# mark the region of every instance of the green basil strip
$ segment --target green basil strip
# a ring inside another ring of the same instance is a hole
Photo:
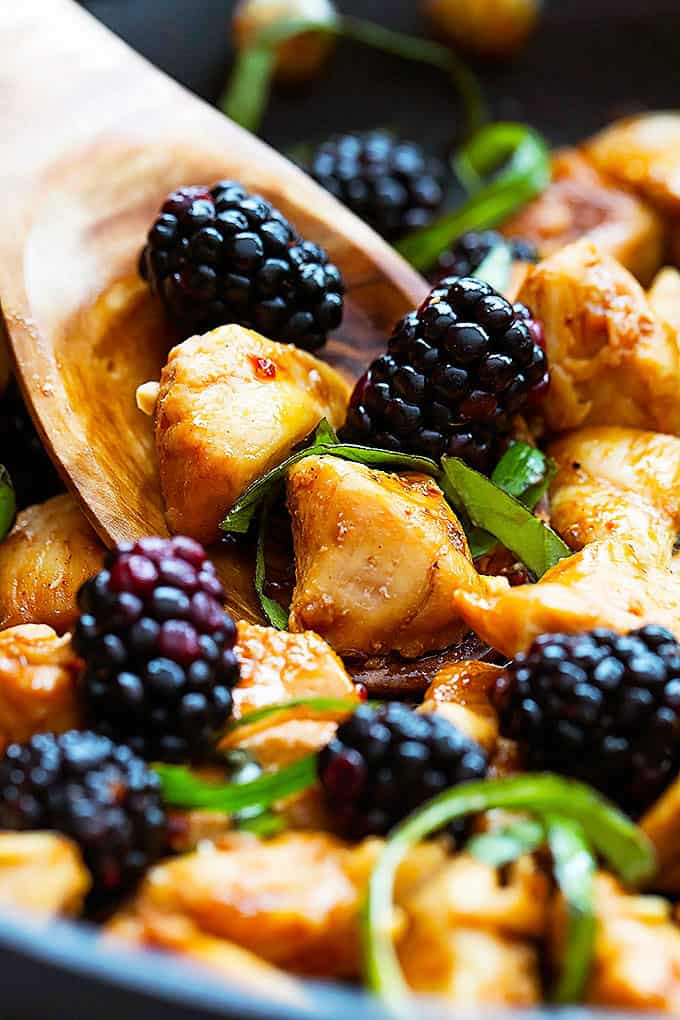
[[[550,181],[550,155],[546,144],[534,129],[520,123],[502,122],[483,127],[459,153],[456,163],[459,174],[473,190],[471,196],[458,208],[440,217],[433,223],[410,234],[396,244],[397,249],[416,269],[428,271],[442,253],[448,250],[458,237],[468,231],[485,229],[498,225],[542,191]],[[498,167],[502,167],[486,185],[482,179]]]
[[[257,540],[254,585],[262,610],[268,621],[278,630],[286,630],[288,626],[288,613],[278,601],[266,595],[264,590],[266,579],[265,544],[266,533],[271,505],[271,496],[264,500],[261,508]]]
[[[622,813],[585,785],[550,774],[534,774],[465,783],[444,792],[413,813],[389,835],[370,878],[368,892],[362,913],[362,940],[366,981],[370,988],[392,1006],[401,1009],[409,994],[391,938],[394,881],[399,866],[412,846],[461,816],[497,808],[531,812],[539,816],[558,815],[579,822],[588,840],[625,882],[636,885],[654,871],[655,859],[651,844],[640,830]]]
[[[443,473],[440,482],[447,498],[457,510],[465,514],[474,526],[490,533],[524,563],[538,579],[563,558],[571,555],[571,550],[556,533],[528,510],[519,500],[505,492],[483,475],[469,467],[459,458],[444,457],[443,462]]]
[[[482,833],[471,838],[466,845],[466,851],[480,861],[492,867],[497,868],[512,863],[522,856],[535,852],[545,841],[545,832],[542,823],[532,819],[521,819],[497,831]]]
[[[318,32],[342,36],[405,59],[430,65],[449,75],[456,87],[464,106],[468,134],[474,132],[487,118],[486,104],[477,77],[449,48],[432,41],[397,32],[372,22],[350,17],[332,17],[317,20],[303,17],[280,18],[262,29],[250,46],[243,50],[237,60],[226,90],[219,102],[220,109],[242,126],[253,132],[258,131],[268,100],[271,80],[275,65],[275,50],[279,44],[303,32]]]
[[[238,830],[250,832],[262,839],[267,839],[279,834],[287,828],[285,817],[268,810],[264,810],[253,815],[238,819]]]
[[[495,245],[472,275],[477,278],[490,284],[497,291],[504,292],[509,283],[512,264],[512,250],[508,244],[503,243]]]
[[[553,993],[553,1001],[562,1004],[578,1002],[582,997],[591,968],[596,931],[596,921],[593,880],[596,864],[582,828],[576,821],[550,815],[546,820],[548,843],[552,854],[554,874],[567,906],[568,914],[565,943],[562,955],[561,974]]]
[[[0,463],[0,542],[4,539],[10,530],[12,526],[16,512],[16,499],[14,487],[12,481],[8,472],[4,466]]]
[[[324,697],[297,698],[287,702],[265,706],[253,710],[245,714],[240,719],[233,719],[228,723],[223,732],[223,737],[239,729],[261,721],[273,715],[295,709],[299,707],[304,707],[321,714],[326,713],[334,715],[342,713],[352,714],[361,703],[348,699]],[[370,702],[370,704],[380,704],[377,702]]]
[[[167,804],[177,807],[221,811],[227,814],[233,814],[251,808],[265,809],[283,798],[306,789],[316,782],[316,755],[309,755],[275,772],[263,775],[247,783],[214,783],[201,779],[186,767],[159,763],[152,766],[160,779],[163,798]]]

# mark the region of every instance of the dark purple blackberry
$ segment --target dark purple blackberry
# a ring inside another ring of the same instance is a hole
[[[168,315],[185,334],[203,332],[228,322],[255,329],[274,340],[293,343],[310,351],[323,345],[329,332],[342,322],[344,285],[339,269],[330,262],[324,248],[300,238],[293,226],[262,196],[251,194],[235,182],[223,181],[209,189],[198,186],[178,189],[167,198],[148,234],[147,243],[140,256],[139,272],[163,303]]]
[[[433,281],[452,276],[472,276],[495,246],[506,243],[510,248],[513,259],[530,263],[537,262],[539,257],[538,250],[532,242],[521,239],[507,239],[493,229],[483,231],[470,231],[460,236],[451,248],[440,256],[432,275]]]
[[[648,626],[623,636],[602,628],[579,634],[544,634],[536,639],[527,653],[518,655],[494,684],[491,697],[499,712],[503,734],[522,743],[529,768],[556,771],[589,782],[634,814],[641,812],[661,793],[680,767],[680,646],[671,633],[658,626]]]
[[[335,737],[319,754],[318,773],[329,807],[340,829],[351,838],[361,838],[370,834],[383,835],[416,808],[447,788],[469,780],[483,778],[487,770],[487,758],[482,748],[441,716],[432,713],[420,714],[399,703],[392,703],[378,709],[360,705],[349,720],[339,726]],[[456,824],[452,833],[460,837],[466,830],[466,826]]]
[[[129,887],[164,851],[166,840],[166,819],[162,804],[159,779],[129,747],[117,745],[101,735],[73,730],[60,735],[44,733],[35,736],[25,744],[11,744],[0,759],[0,828],[17,831],[44,829],[59,831],[77,842],[93,878],[95,898],[117,893]]]
[[[524,305],[513,305],[486,282],[470,277],[444,279],[419,309],[410,313],[398,324],[389,341],[386,354],[374,361],[355,387],[342,437],[344,441],[429,456],[437,460],[444,454],[459,456],[479,471],[488,471],[499,454],[499,444],[510,432],[514,415],[545,388],[547,381],[547,360],[542,345],[542,330]]]
[[[441,205],[444,197],[444,171],[441,162],[430,157],[416,143],[399,139],[383,129],[364,132],[335,135],[318,147],[309,162],[308,171],[321,185],[385,237],[391,239],[428,223]]]
[[[231,713],[232,691],[240,673],[235,653],[236,627],[230,615],[221,607],[225,592],[201,544],[179,535],[170,539],[148,538],[118,546],[105,560],[105,569],[82,586],[77,597],[82,614],[74,632],[74,648],[85,661],[84,691],[90,727],[128,746],[148,760],[199,762],[211,758],[216,736]]]
[[[1,459],[14,483],[18,509],[42,502],[63,491],[63,485],[56,470],[44,449],[22,398],[16,382],[12,381],[0,399],[0,415]]]

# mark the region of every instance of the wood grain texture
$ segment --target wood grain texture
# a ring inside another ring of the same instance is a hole
[[[394,321],[426,295],[427,285],[385,242],[285,159],[150,66],[70,0],[23,0],[3,7],[0,40],[0,185],[0,298],[21,388],[49,453],[103,540],[108,543],[165,531],[151,425],[136,409],[134,397],[138,383],[158,377],[169,346],[176,340],[135,270],[145,233],[164,196],[176,186],[233,177],[272,200],[306,236],[325,246],[344,274],[348,287],[345,321],[322,355],[353,378],[381,348]],[[229,546],[218,555],[233,609],[252,618],[257,616],[247,556]]]

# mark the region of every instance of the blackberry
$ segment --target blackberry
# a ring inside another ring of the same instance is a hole
[[[378,709],[360,705],[349,720],[340,725],[333,740],[319,753],[318,773],[327,801],[340,829],[351,838],[362,838],[369,834],[383,835],[416,808],[445,789],[462,782],[483,777],[487,770],[487,758],[480,746],[439,715],[416,713],[403,704],[392,703]],[[452,833],[459,837],[464,834],[467,825],[456,823]]]
[[[444,173],[442,164],[425,153],[417,143],[396,138],[384,129],[335,135],[318,147],[309,162],[308,171],[322,186],[386,238],[392,239],[412,229],[426,225],[441,205],[444,197]]]
[[[479,471],[488,471],[499,454],[500,443],[510,432],[514,415],[542,392],[547,383],[547,361],[543,346],[542,329],[525,306],[512,304],[485,282],[471,277],[444,279],[419,309],[404,316],[389,339],[387,353],[374,361],[355,387],[342,437],[344,441],[429,456],[437,460],[444,454],[459,456]]]
[[[641,812],[656,798],[675,775],[680,764],[680,646],[671,633],[658,626],[648,626],[623,636],[601,628],[579,634],[544,634],[536,639],[527,653],[518,655],[499,677],[492,691],[492,699],[499,712],[503,734],[522,743],[529,768],[552,770],[584,780],[598,788],[633,814]]]
[[[0,398],[0,436],[2,440],[0,459],[9,473],[14,486],[19,509],[45,501],[63,490],[63,485],[56,470],[44,449],[21,395],[16,381],[12,380],[4,394]]]
[[[129,887],[164,851],[166,840],[166,819],[161,799],[159,779],[129,747],[116,745],[104,736],[73,730],[59,735],[40,733],[25,744],[10,744],[0,760],[0,828],[18,831],[44,829],[59,831],[77,842],[93,878],[93,898],[111,895]]]
[[[129,746],[139,755],[151,760],[200,762],[211,758],[215,737],[231,713],[231,691],[240,676],[235,652],[236,628],[231,616],[222,608],[223,588],[202,546],[190,538],[177,536],[167,539],[153,537],[119,545],[105,560],[105,569],[81,587],[77,600],[82,613],[74,633],[74,648],[85,661],[84,695],[91,728]]]
[[[292,225],[264,197],[250,193],[233,181],[221,181],[210,189],[199,186],[179,188],[167,198],[151,228],[139,262],[140,273],[161,300],[170,318],[185,334],[203,332],[228,322],[255,329],[274,340],[294,343],[310,351],[324,345],[328,332],[338,327],[342,319],[344,286],[341,275],[322,247],[301,239]]]
[[[432,276],[434,281],[450,276],[470,276],[477,270],[484,260],[497,245],[506,243],[510,248],[513,259],[532,263],[538,261],[539,254],[537,248],[532,242],[521,239],[507,239],[494,230],[470,231],[462,235],[451,248],[440,256]]]

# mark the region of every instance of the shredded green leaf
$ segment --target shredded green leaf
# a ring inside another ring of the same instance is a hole
[[[552,853],[555,878],[567,904],[568,914],[566,938],[562,958],[561,974],[553,994],[554,1001],[561,1004],[577,1002],[581,999],[590,972],[596,931],[596,923],[593,882],[596,863],[581,825],[574,820],[549,815],[546,819],[548,843]]]
[[[578,822],[588,839],[614,870],[629,884],[637,884],[652,874],[655,867],[654,851],[646,836],[623,814],[587,786],[550,774],[525,775],[466,783],[444,792],[416,811],[391,832],[384,846],[372,874],[362,916],[362,939],[366,980],[369,987],[393,1007],[401,1009],[409,994],[392,942],[393,896],[395,877],[399,866],[411,847],[459,817],[497,808],[530,812],[539,816],[556,815]]]
[[[265,809],[283,798],[306,789],[316,781],[316,755],[310,755],[272,773],[266,774],[246,783],[213,783],[200,778],[186,767],[159,763],[153,766],[161,781],[162,795],[167,804],[178,807],[222,811],[230,815],[251,808]]]
[[[265,550],[265,542],[267,526],[271,507],[271,496],[263,501],[260,513],[256,551],[254,586],[263,612],[270,623],[278,630],[286,630],[288,626],[288,613],[278,601],[265,594],[266,573]]]
[[[509,283],[512,264],[512,252],[510,246],[504,242],[494,246],[472,275],[477,278],[486,282],[500,292],[504,292]]]
[[[443,472],[440,482],[447,498],[455,508],[464,514],[474,526],[491,534],[524,563],[538,579],[562,558],[571,555],[571,550],[556,533],[532,513],[518,499],[504,491],[483,475],[469,467],[459,458],[444,457],[443,462]],[[476,547],[472,555],[480,555]]]
[[[484,863],[496,868],[509,864],[526,854],[534,853],[545,841],[545,833],[543,825],[534,819],[521,819],[495,832],[482,833],[474,836],[467,842],[466,851]]]
[[[252,833],[263,839],[270,838],[285,830],[287,826],[285,818],[281,815],[269,810],[265,810],[238,820],[238,829],[242,831],[247,831]]]
[[[4,539],[10,530],[12,526],[16,512],[16,499],[14,487],[12,481],[8,472],[4,466],[0,463],[0,542]]]
[[[428,226],[411,233],[395,246],[415,268],[425,271],[466,231],[486,229],[502,222],[542,191],[550,181],[550,157],[547,145],[536,131],[524,124],[508,122],[500,122],[483,127],[460,151],[456,160],[457,171],[472,193],[460,207],[444,215]],[[495,170],[495,174],[486,184],[483,179]]]
[[[352,714],[358,706],[359,702],[349,699],[322,697],[308,697],[295,699],[282,703],[265,706],[253,710],[247,713],[240,718],[231,720],[227,725],[223,734],[225,736],[239,729],[261,721],[273,715],[303,707],[320,714],[338,715],[343,713]],[[370,702],[370,704],[378,704],[378,702]]]

